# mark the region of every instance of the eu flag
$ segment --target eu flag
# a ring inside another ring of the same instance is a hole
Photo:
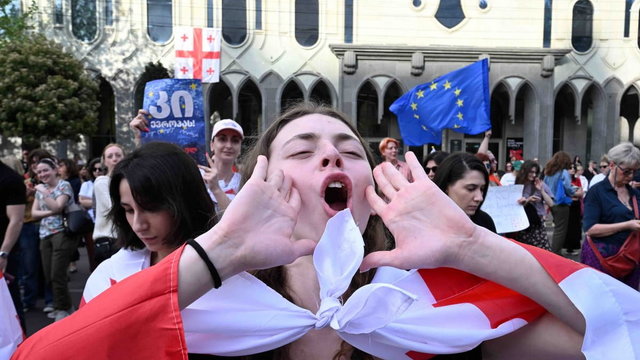
[[[442,130],[448,128],[467,134],[478,134],[491,128],[490,117],[490,104],[488,74],[488,59],[483,59],[472,64],[439,77],[427,83],[419,85],[400,97],[390,106],[390,110],[397,115],[401,135],[405,144],[413,146],[418,146],[428,143],[441,144]]]

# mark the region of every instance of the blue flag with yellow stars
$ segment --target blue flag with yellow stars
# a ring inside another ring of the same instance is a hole
[[[207,165],[206,152],[205,126],[202,87],[201,81],[194,79],[163,79],[148,82],[145,87],[145,94],[142,108],[150,113],[147,117],[149,131],[141,133],[142,144],[152,141],[161,141],[173,143],[179,146],[201,165]]]
[[[490,103],[488,73],[488,59],[483,59],[472,64],[439,77],[427,83],[419,85],[400,97],[390,107],[390,111],[396,114],[402,138],[405,144],[412,146],[419,146],[427,143],[440,144],[442,137],[442,130],[448,128],[466,134],[477,134],[491,129],[490,116]]]

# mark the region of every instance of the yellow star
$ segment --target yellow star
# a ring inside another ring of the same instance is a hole
[[[152,91],[148,93],[149,98],[150,97],[153,97],[154,95],[154,91],[153,93]]]
[[[419,119],[420,118],[418,114],[414,114],[414,116],[413,114],[414,118]]]
[[[193,82],[190,86],[192,90],[195,90],[197,87],[198,86],[194,83]]]
[[[457,117],[459,120],[463,120],[463,114],[460,112],[458,112]]]
[[[185,104],[181,104],[181,108],[184,109],[186,107]]]
[[[164,133],[164,131],[165,130],[161,129],[160,128],[159,133]]]
[[[185,126],[183,126],[182,129],[185,130],[188,128]]]
[[[459,96],[461,92],[461,90],[457,88],[456,89],[454,92],[456,96]]]
[[[436,90],[437,88],[437,83],[431,83],[430,88],[432,90]]]
[[[417,110],[418,105],[415,103],[411,103],[411,106],[412,110],[415,110],[413,111]]]
[[[424,97],[424,91],[422,90],[420,90],[416,92],[417,98],[421,98]]]
[[[447,80],[444,84],[445,91],[446,90],[447,90],[451,88],[451,83]]]
[[[426,131],[430,131],[429,130],[425,125],[421,125],[421,128]]]
[[[458,106],[458,107],[462,107],[463,105],[463,101],[462,99],[458,99],[456,102]]]
[[[461,128],[461,126],[457,124],[455,124],[454,127],[454,129]]]

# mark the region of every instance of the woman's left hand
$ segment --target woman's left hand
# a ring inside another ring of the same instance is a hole
[[[37,186],[36,184],[35,190],[41,193],[46,196],[49,195],[49,191],[44,184],[38,184]]]
[[[367,198],[374,211],[380,216],[395,238],[396,248],[390,251],[375,252],[366,256],[361,266],[361,271],[380,266],[391,266],[399,268],[431,268],[443,266],[454,266],[459,261],[461,244],[475,237],[477,227],[460,208],[429,179],[413,152],[407,152],[406,159],[414,179],[414,183],[410,183],[388,162],[374,169],[374,176],[379,188],[389,203],[377,194],[372,186],[367,189]]]

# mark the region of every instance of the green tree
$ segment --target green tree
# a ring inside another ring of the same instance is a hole
[[[32,4],[26,11],[22,11],[19,0],[0,0],[0,42],[18,38],[24,35],[29,28],[28,22],[29,18],[37,9],[34,1]]]
[[[40,35],[25,36],[21,41],[7,41],[0,48],[0,134],[7,136],[20,136],[27,143],[58,139],[69,139],[78,140],[78,134],[92,135],[96,128],[98,103],[97,98],[98,89],[97,83],[88,76],[82,64],[72,56],[64,52],[61,47]]]

